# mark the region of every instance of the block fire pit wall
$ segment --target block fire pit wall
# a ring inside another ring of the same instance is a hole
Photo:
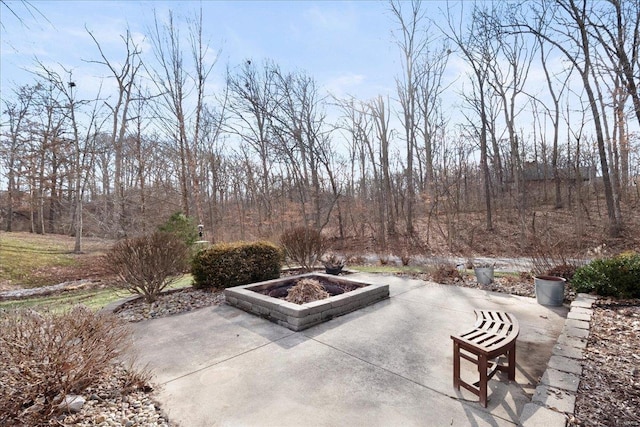
[[[224,289],[226,303],[270,320],[294,331],[299,331],[331,319],[373,304],[389,297],[389,286],[385,284],[369,284],[348,279],[340,278],[339,281],[355,284],[362,287],[352,291],[330,297],[325,299],[299,305],[280,299],[257,293],[253,289],[263,289],[279,285],[292,277],[285,279],[277,279],[270,281]],[[314,273],[315,274],[301,275],[296,278],[312,277],[329,277],[322,274]]]

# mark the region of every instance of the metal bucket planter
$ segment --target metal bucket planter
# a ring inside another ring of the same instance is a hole
[[[563,304],[566,278],[554,276],[536,276],[534,279],[536,299],[539,304],[549,306],[560,306]]]
[[[494,269],[493,265],[488,267],[475,267],[474,272],[478,283],[484,285],[488,285],[494,282]]]

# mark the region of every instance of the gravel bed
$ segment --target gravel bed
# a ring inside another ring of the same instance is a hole
[[[137,322],[148,319],[158,318],[190,311],[208,306],[217,305],[224,302],[224,294],[220,291],[201,290],[193,288],[182,289],[166,292],[159,296],[157,300],[151,304],[145,303],[141,297],[125,303],[114,311],[116,315],[126,321],[131,322]]]
[[[130,376],[123,365],[115,366],[114,374],[107,380],[86,390],[83,394],[86,401],[81,410],[77,413],[62,415],[49,424],[54,425],[86,427],[92,426],[107,427],[155,426],[164,427],[173,425],[154,399],[151,387],[143,380],[138,388],[131,385]],[[115,315],[128,322],[135,322],[178,314],[209,306],[219,305],[224,302],[224,294],[220,291],[214,292],[189,288],[162,293],[153,304],[145,303],[141,297],[125,303],[115,310]]]
[[[124,367],[119,365],[114,368],[113,376],[92,387],[87,388],[84,392],[86,401],[80,412],[59,416],[55,425],[86,427],[92,426],[107,427],[157,426],[166,427],[171,425],[168,420],[150,394],[148,386],[141,386],[141,390],[135,385],[127,383],[128,375]]]

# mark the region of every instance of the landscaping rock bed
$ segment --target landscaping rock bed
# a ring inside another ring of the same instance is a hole
[[[113,312],[118,316],[123,319],[130,322],[136,322],[148,319],[158,318],[190,311],[209,306],[217,305],[225,301],[222,291],[201,290],[189,287],[188,288],[166,292],[161,294],[156,301],[150,304],[146,303],[141,297],[134,299],[123,304]]]
[[[85,427],[93,426],[106,427],[114,427],[151,426],[166,427],[170,425],[168,418],[164,415],[156,402],[152,399],[148,388],[142,387],[138,389],[136,384],[127,384],[128,375],[123,366],[117,366],[112,377],[86,390],[85,402],[80,411],[73,413],[60,415],[55,421],[57,425]]]

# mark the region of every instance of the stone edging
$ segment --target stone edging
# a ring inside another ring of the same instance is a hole
[[[576,396],[582,372],[582,362],[590,331],[590,322],[593,312],[592,307],[597,298],[592,295],[580,293],[571,304],[562,332],[553,348],[551,357],[548,363],[547,368],[532,398],[532,402],[525,405],[520,418],[520,425],[525,427],[530,426],[566,427],[567,417],[574,415]]]

